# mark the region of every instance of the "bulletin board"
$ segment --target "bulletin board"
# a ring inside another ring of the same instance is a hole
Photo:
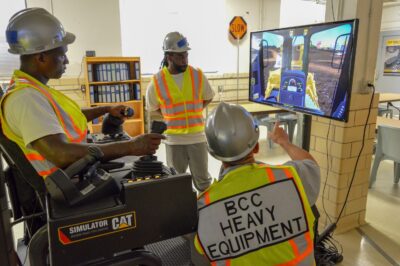
[[[381,92],[400,93],[400,30],[398,31],[387,31],[381,32],[378,53],[376,69],[375,85],[377,91]]]

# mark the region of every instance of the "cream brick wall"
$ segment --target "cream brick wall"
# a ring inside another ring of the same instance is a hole
[[[54,80],[50,80],[48,84],[50,87],[54,88],[63,93],[78,103],[78,105],[82,107],[86,107],[87,105],[85,94],[85,93],[81,91],[81,84],[84,84],[84,78],[60,78],[62,79]]]
[[[217,102],[220,100],[220,95],[217,89],[222,88],[221,99],[225,101],[232,101],[232,102],[237,100],[237,81],[236,74],[225,74],[221,75],[206,75],[207,79],[208,79],[210,84],[216,95],[212,101]],[[241,102],[248,101],[248,96],[249,92],[248,90],[249,82],[248,73],[240,73],[239,76],[239,96],[238,100]],[[150,81],[151,77],[142,77],[142,87],[143,85],[142,93],[143,97],[145,95],[146,89]]]
[[[379,94],[374,95],[370,116],[367,122],[367,118],[372,94],[353,94],[351,97],[349,119],[347,123],[329,120],[325,118],[314,117],[312,121],[310,144],[310,152],[318,162],[321,168],[321,185],[320,196],[317,202],[317,205],[322,217],[320,221],[320,229],[337,219],[350,189],[349,196],[337,228],[337,232],[342,232],[361,225],[365,223],[365,212],[368,188],[369,176],[373,150]],[[362,141],[365,134],[364,146],[358,159],[362,146]],[[357,169],[352,177],[358,157]],[[367,125],[364,133],[364,128],[366,121]]]

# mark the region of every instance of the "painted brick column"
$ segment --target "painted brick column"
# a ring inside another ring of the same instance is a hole
[[[322,118],[313,118],[312,123],[310,141],[310,151],[320,165],[322,178],[320,194],[317,205],[321,215],[319,226],[320,230],[332,222],[336,222],[338,216],[343,207],[347,193],[350,189],[349,196],[337,227],[336,232],[342,232],[359,226],[365,223],[365,217],[369,178],[375,134],[378,101],[379,95],[375,93],[371,109],[369,110],[372,95],[371,90],[367,88],[367,83],[373,83],[375,70],[383,2],[379,0],[358,0],[350,1],[340,0],[336,1],[328,0],[326,6],[326,21],[351,19],[355,18],[359,19],[358,35],[354,68],[349,118],[347,123],[334,121]],[[364,147],[358,161],[357,169],[354,168],[361,149],[364,132],[364,126],[366,124]],[[351,179],[355,170],[354,180],[351,185]],[[367,116],[370,111],[370,115],[367,122]]]
[[[349,188],[350,191],[346,206],[343,211],[336,232],[349,230],[365,223],[365,212],[368,189],[370,168],[374,145],[376,122],[379,95],[375,93],[368,121],[367,120],[372,93],[368,94],[352,94],[349,118],[347,123],[335,121],[324,118],[313,118],[312,124],[310,144],[310,152],[318,162],[321,168],[321,185],[320,196],[317,202],[317,206],[321,215],[320,222],[320,230],[336,220],[343,207]],[[350,186],[356,162],[360,152],[361,152],[354,175],[354,179],[350,188]],[[361,151],[364,133],[365,126],[365,138],[363,150]]]

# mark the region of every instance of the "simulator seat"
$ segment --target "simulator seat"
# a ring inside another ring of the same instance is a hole
[[[13,218],[15,222],[19,219],[24,222],[24,244],[27,245],[31,238],[42,226],[46,224],[45,201],[46,189],[42,177],[38,175],[36,171],[28,161],[19,148],[15,143],[7,139],[0,129],[0,152],[7,165],[7,166],[4,170],[4,178],[8,188],[11,206],[13,211]]]
[[[132,178],[132,171],[127,167],[110,171],[113,179],[117,180],[121,187],[121,192],[102,197],[93,197],[87,203],[83,201],[69,207],[71,201],[62,201],[63,191],[54,198],[55,192],[49,193],[42,178],[38,175],[17,145],[9,140],[0,131],[0,146],[2,154],[9,166],[5,173],[15,219],[26,224],[27,234],[26,241],[30,243],[28,250],[30,265],[94,265],[161,265],[161,259],[149,251],[141,249],[145,245],[196,231],[197,225],[197,213],[196,196],[192,189],[191,176],[187,174],[144,179],[139,181]],[[67,173],[71,173],[71,169],[59,170],[56,182],[60,180],[60,172],[68,177]],[[25,199],[25,195],[21,195],[22,188],[29,192],[30,201]],[[38,208],[26,209],[31,205]],[[50,175],[46,179],[52,180]]]

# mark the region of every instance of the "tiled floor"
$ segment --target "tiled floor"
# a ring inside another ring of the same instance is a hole
[[[370,191],[368,197],[366,218],[367,224],[361,227],[339,235],[334,236],[343,250],[344,260],[338,265],[354,266],[358,265],[363,266],[370,266],[400,265],[400,190],[399,185],[393,184],[393,163],[387,161],[383,161],[379,169],[377,181],[373,188]],[[282,149],[276,145],[270,150],[267,144],[265,127],[261,127],[260,142],[260,152],[257,156],[257,160],[272,164],[276,164],[284,162],[289,159]],[[218,176],[220,162],[209,156],[209,163],[210,174],[214,177]],[[165,149],[163,144],[157,153],[158,159],[165,162]],[[15,229],[15,238],[21,237],[21,227]]]

